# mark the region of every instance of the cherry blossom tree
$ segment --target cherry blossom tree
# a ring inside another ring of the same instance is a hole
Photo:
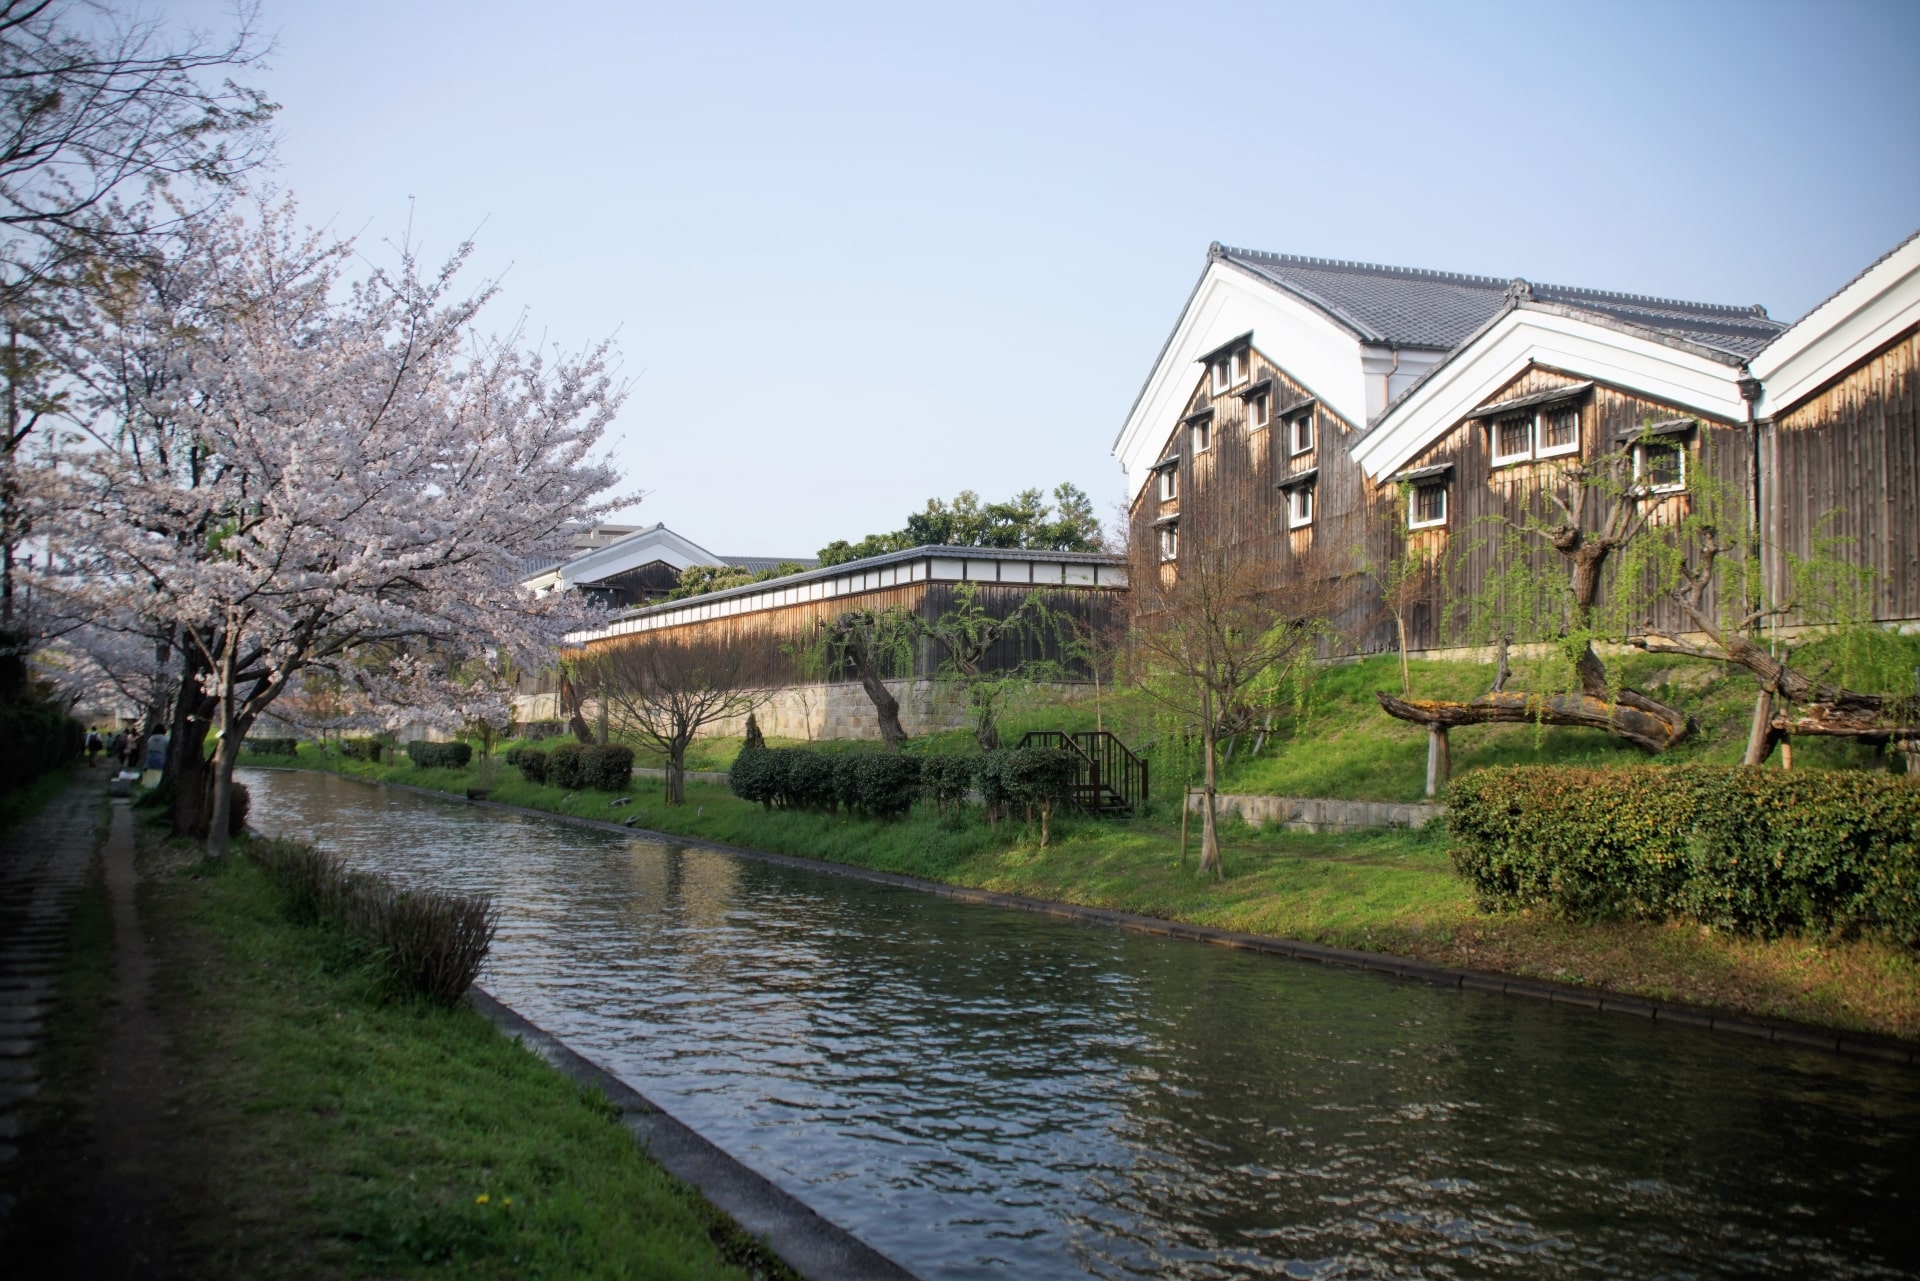
[[[207,218],[168,261],[109,279],[70,325],[74,432],[38,484],[54,554],[51,582],[94,617],[155,620],[172,629],[183,678],[174,720],[175,830],[206,828],[210,853],[225,852],[230,774],[246,731],[303,671],[341,670],[377,693],[381,679],[417,684],[426,665],[405,656],[493,646],[520,662],[536,662],[581,615],[568,594],[536,599],[518,586],[527,558],[565,553],[564,524],[600,514],[617,476],[594,452],[624,393],[611,377],[604,345],[574,357],[541,355],[518,331],[488,339],[475,328],[491,287],[461,296],[454,287],[467,247],[433,272],[404,244],[393,267],[354,271],[354,248],[299,229],[290,200]],[[204,784],[204,741],[217,730],[210,789]]]

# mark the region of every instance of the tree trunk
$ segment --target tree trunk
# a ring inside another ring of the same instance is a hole
[[[1601,729],[1619,736],[1654,754],[1666,750],[1682,740],[1689,730],[1685,714],[1628,691],[1615,704],[1588,694],[1538,696],[1520,692],[1489,693],[1465,703],[1431,700],[1404,700],[1378,690],[1375,697],[1387,713],[1399,719],[1430,726],[1453,726],[1496,723],[1540,723]]]
[[[685,745],[675,747],[670,753],[666,773],[666,803],[670,805],[683,805],[685,801],[684,793],[685,777]]]
[[[171,836],[203,839],[208,831],[208,805],[211,793],[211,772],[205,755],[205,742],[211,726],[204,716],[196,714],[203,699],[188,681],[183,680],[169,737],[166,772],[174,788],[171,813]]]
[[[207,851],[210,859],[221,859],[227,854],[230,841],[232,776],[239,750],[241,735],[223,731],[212,763],[211,800],[207,838]]]
[[[1428,799],[1434,798],[1450,779],[1450,757],[1447,725],[1436,723],[1428,725],[1429,732],[1426,795]]]
[[[1763,688],[1757,694],[1743,765],[1754,767],[1763,765],[1773,749],[1775,738],[1772,722],[1773,695],[1771,689]]]
[[[1203,876],[1211,875],[1224,880],[1224,870],[1218,843],[1215,807],[1216,787],[1215,729],[1212,714],[1212,694],[1209,688],[1203,694],[1204,805],[1202,817],[1202,833],[1199,871]]]
[[[881,734],[888,751],[897,751],[908,737],[900,723],[898,702],[883,681],[864,658],[856,656],[854,660],[857,672],[863,687],[876,711]]]
[[[590,745],[594,742],[593,733],[581,713],[580,701],[569,677],[563,673],[561,677],[559,695],[561,706],[567,717],[570,730],[580,743]]]
[[[1399,655],[1399,663],[1403,684],[1402,695],[1411,696],[1410,671],[1406,625],[1403,614],[1395,612]]]

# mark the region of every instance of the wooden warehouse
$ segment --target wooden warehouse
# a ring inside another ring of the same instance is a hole
[[[1127,579],[1123,560],[1101,554],[940,546],[901,551],[626,612],[601,629],[568,637],[591,651],[653,638],[751,643],[775,654],[777,692],[759,716],[766,733],[797,738],[876,736],[878,722],[864,690],[844,667],[830,660],[825,671],[815,669],[805,657],[822,627],[849,610],[901,608],[933,623],[952,609],[964,584],[987,614],[1004,619],[1028,597],[1040,593],[1058,626],[1044,633],[998,642],[983,664],[989,670],[1007,670],[1029,659],[1057,660],[1070,681],[1075,667],[1063,644],[1074,625],[1107,626],[1126,617]],[[923,640],[898,678],[888,682],[901,704],[903,721],[910,733],[955,719],[958,711],[940,706],[931,687],[943,658],[935,644]],[[735,726],[718,726],[713,733],[738,732]]]
[[[1755,307],[1717,306],[1443,273],[1213,249],[1204,273],[1114,446],[1133,483],[1132,537],[1176,575],[1182,556],[1239,544],[1280,576],[1308,558],[1346,583],[1345,631],[1366,651],[1397,644],[1381,602],[1377,571],[1412,544],[1440,554],[1455,575],[1441,593],[1451,602],[1480,589],[1494,557],[1488,516],[1516,520],[1545,508],[1540,488],[1568,462],[1624,449],[1655,520],[1681,512],[1707,481],[1739,501],[1743,522],[1759,503],[1775,600],[1784,597],[1789,563],[1834,536],[1876,579],[1874,615],[1890,623],[1920,619],[1920,439],[1911,374],[1920,353],[1920,240],[1910,240],[1790,329]],[[1429,650],[1458,642],[1431,598],[1409,618],[1409,649]]]

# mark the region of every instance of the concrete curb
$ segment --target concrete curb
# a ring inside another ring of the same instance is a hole
[[[749,1234],[761,1240],[791,1268],[813,1281],[916,1281],[913,1275],[703,1138],[614,1075],[606,1071],[478,986],[470,990],[469,1003],[503,1031],[523,1044],[578,1085],[602,1092],[620,1111],[620,1120],[640,1145],[673,1176],[694,1187]]]
[[[1449,967],[1412,958],[1232,931],[1133,914],[958,886],[827,861],[780,854],[589,818],[490,801],[465,803],[622,834],[641,836],[667,843],[712,850],[744,858],[921,891],[948,898],[1244,950],[1424,981],[1445,987],[1495,993],[1649,1019],[1658,1022],[1920,1067],[1920,1043],[1753,1015],[1711,1007],[1653,1001],[1605,990]],[[400,783],[354,779],[454,801],[465,801],[454,794]]]

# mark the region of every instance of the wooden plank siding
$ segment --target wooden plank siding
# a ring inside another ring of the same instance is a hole
[[[1812,557],[1823,539],[1846,539],[1845,557],[1873,571],[1873,616],[1884,621],[1920,619],[1920,376],[1920,327],[1885,346],[1822,389],[1774,416],[1766,441],[1770,492],[1763,493],[1775,553],[1768,570],[1783,593],[1787,556]]]
[[[1401,472],[1450,463],[1446,523],[1437,527],[1410,531],[1393,478],[1369,482],[1349,452],[1358,430],[1323,407],[1317,407],[1315,450],[1289,458],[1284,423],[1287,406],[1307,400],[1307,390],[1256,348],[1252,351],[1253,381],[1271,377],[1275,394],[1271,427],[1249,429],[1243,395],[1213,395],[1210,375],[1202,369],[1186,414],[1214,413],[1211,449],[1195,455],[1187,421],[1175,430],[1161,457],[1178,456],[1178,500],[1161,501],[1156,477],[1136,498],[1129,515],[1134,538],[1152,540],[1157,521],[1177,515],[1181,557],[1225,543],[1268,558],[1276,582],[1303,553],[1317,543],[1327,555],[1326,568],[1346,582],[1336,623],[1346,646],[1361,653],[1390,651],[1398,644],[1390,617],[1380,600],[1377,570],[1412,544],[1424,546],[1447,568],[1428,582],[1427,599],[1408,614],[1409,649],[1420,651],[1481,642],[1444,615],[1448,604],[1478,593],[1495,567],[1502,524],[1549,513],[1542,486],[1571,456],[1493,467],[1489,424],[1464,419],[1403,466]],[[1620,387],[1596,384],[1579,397],[1580,457],[1590,459],[1619,448],[1618,436],[1652,422],[1685,417],[1700,425],[1680,441],[1688,451],[1688,465],[1736,498],[1750,492],[1749,440],[1744,424],[1710,419]],[[1317,467],[1315,520],[1307,530],[1290,532],[1280,479],[1307,466]],[[1482,402],[1483,406],[1590,381],[1555,369],[1531,366]],[[1677,610],[1662,604],[1651,616],[1660,627],[1680,627]],[[1689,499],[1666,498],[1655,519],[1673,518]],[[1584,522],[1597,529],[1605,517],[1605,503],[1590,502]],[[1562,561],[1544,542],[1535,554],[1539,565]]]
[[[954,608],[961,583],[943,580],[925,580],[871,588],[854,594],[751,610],[623,635],[588,640],[589,651],[652,640],[718,642],[729,645],[806,643],[820,627],[849,610],[902,608],[932,624]],[[976,602],[993,618],[1005,618],[1035,591],[1046,595],[1048,608],[1061,619],[1107,626],[1125,617],[1127,592],[1122,588],[1021,584],[1002,581],[973,583]],[[1060,635],[1002,639],[989,650],[984,666],[987,671],[1008,671],[1028,660],[1049,660],[1061,664],[1064,680],[1078,679],[1085,671],[1065,650]],[[943,647],[923,639],[916,649],[911,671],[898,675],[931,680],[945,657]],[[774,683],[799,684],[806,680],[794,655],[775,658]],[[852,672],[839,663],[812,680],[843,681],[855,679]]]

